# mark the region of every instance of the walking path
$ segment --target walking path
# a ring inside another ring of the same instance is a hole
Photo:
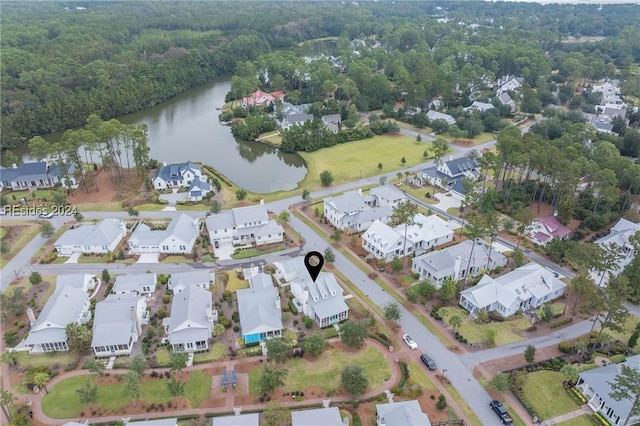
[[[578,417],[584,415],[589,415],[594,413],[589,409],[587,405],[583,405],[578,409],[569,413],[564,414],[542,422],[541,426],[549,426],[558,424]]]

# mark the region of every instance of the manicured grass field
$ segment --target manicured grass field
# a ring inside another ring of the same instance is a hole
[[[276,252],[284,250],[284,247],[280,246],[276,246],[269,249],[264,250],[254,249],[246,249],[238,251],[238,253],[230,255],[234,259],[244,259],[262,255]]]
[[[78,258],[78,263],[107,263],[107,256],[105,255],[83,255]]]
[[[161,349],[158,349],[157,353],[156,351],[156,363],[157,361],[159,367],[167,367],[171,365],[171,356],[168,350],[164,348]]]
[[[42,402],[42,409],[47,416],[54,418],[70,418],[79,416],[83,407],[76,389],[84,385],[87,380],[93,380],[93,375],[82,375],[68,378],[49,388],[49,394],[45,396]],[[193,371],[185,385],[185,396],[189,401],[191,407],[198,407],[202,401],[210,396],[211,377],[206,375],[201,371]],[[98,386],[97,402],[103,409],[118,409],[130,405],[131,401],[124,393],[124,381],[120,383]],[[168,402],[172,399],[162,379],[152,379],[142,383],[142,394],[141,399],[149,403],[159,404]]]
[[[209,352],[197,354],[194,355],[194,363],[201,363],[213,361],[218,361],[224,358],[226,354],[226,348],[224,344],[220,343],[215,343],[211,348]]]
[[[167,207],[167,204],[146,203],[135,207],[136,210],[141,211],[160,211]]]
[[[183,205],[177,204],[176,206],[176,210],[179,211],[208,211],[211,207],[204,204]]]
[[[471,343],[482,343],[486,338],[486,332],[490,329],[495,329],[497,333],[496,338],[496,345],[503,345],[524,340],[524,339],[519,333],[523,330],[527,329],[531,324],[527,319],[523,318],[501,322],[492,322],[488,324],[477,325],[473,320],[468,318],[468,313],[460,308],[447,307],[440,310],[445,321],[448,325],[448,318],[454,315],[460,316],[464,321],[458,329],[459,333],[463,335]]]
[[[436,391],[438,390],[428,375],[423,365],[421,365],[414,361],[407,362],[410,378],[424,390]]]
[[[117,201],[110,202],[101,202],[85,203],[81,203],[74,205],[80,212],[85,211],[120,211],[127,210],[122,207],[122,203]]]
[[[226,291],[234,292],[239,289],[244,289],[249,287],[249,282],[246,280],[241,280],[236,276],[235,271],[227,271],[229,279],[226,285]]]
[[[170,255],[165,258],[160,262],[163,263],[190,263],[194,261],[192,260],[180,255]]]
[[[44,200],[51,201],[54,194],[58,192],[58,191],[47,189],[38,189],[34,191],[23,190],[21,191],[15,191],[4,194],[9,202],[20,202],[21,199],[24,198],[28,201],[33,200]]]
[[[527,374],[524,387],[524,396],[531,405],[537,415],[544,420],[576,410],[579,406],[567,393],[562,387],[562,383],[564,379],[562,374],[558,372],[546,370],[541,370]]]
[[[410,186],[412,185],[403,184],[399,189],[420,200],[427,203],[432,204],[436,204],[440,201],[433,196],[434,192],[434,187],[430,185],[421,188],[417,188]],[[431,194],[430,198],[425,197],[427,193]],[[441,192],[440,190],[436,189],[436,193]]]
[[[68,365],[75,361],[75,355],[67,352],[62,352],[47,354],[29,354],[26,352],[18,352],[18,365],[23,367],[46,366],[50,366],[54,364],[58,364],[62,366]]]
[[[560,423],[556,423],[556,426],[581,426],[590,425],[593,423],[592,422],[588,415],[584,415],[577,417]]]
[[[329,349],[322,354],[313,363],[301,358],[295,358],[288,361],[284,366],[288,371],[285,388],[292,391],[300,391],[310,387],[319,387],[328,392],[340,388],[340,372],[347,366],[354,363],[363,368],[369,381],[369,390],[383,385],[385,381],[390,379],[391,372],[383,355],[376,348],[367,348],[356,353],[342,352],[335,349]],[[255,395],[259,395],[258,384],[260,369],[249,372],[249,392]]]

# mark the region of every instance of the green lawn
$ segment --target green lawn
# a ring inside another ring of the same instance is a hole
[[[103,202],[81,203],[75,205],[80,212],[85,211],[105,211],[109,212],[114,211],[124,211],[128,210],[122,207],[122,203],[117,201],[110,202]]]
[[[226,354],[226,348],[224,344],[220,343],[215,343],[211,348],[209,352],[197,354],[194,355],[194,363],[201,363],[213,361],[218,361],[224,358]]]
[[[563,375],[558,372],[547,370],[541,370],[527,374],[524,387],[524,396],[540,418],[544,420],[576,410],[579,406],[567,393],[562,387]]]
[[[560,423],[556,423],[556,426],[582,426],[589,425],[593,424],[591,420],[587,414],[580,416]]]
[[[107,263],[107,256],[105,255],[86,255],[82,254],[78,259],[78,263]]]
[[[93,380],[93,375],[83,375],[68,378],[49,388],[49,394],[44,397],[42,403],[42,409],[47,416],[54,418],[70,418],[80,416],[83,407],[76,390],[89,380]],[[210,395],[211,377],[206,375],[201,371],[193,371],[185,385],[185,395],[189,402],[191,407],[199,407],[200,403]],[[131,402],[124,392],[124,381],[116,384],[111,384],[98,387],[97,396],[97,402],[103,409],[118,409],[128,406]],[[142,400],[154,404],[166,403],[172,399],[163,381],[159,379],[150,379],[142,384]]]
[[[156,353],[156,363],[157,361],[159,367],[167,367],[171,365],[171,355],[167,349],[163,348],[158,350]]]
[[[54,190],[48,189],[38,189],[34,191],[23,190],[21,191],[15,191],[4,194],[9,202],[18,202],[18,204],[23,197],[28,201],[33,200],[44,200],[51,201],[54,194],[58,192]]]
[[[176,206],[176,210],[179,211],[208,211],[211,207],[204,204],[199,203],[197,204],[182,205],[178,204]]]
[[[526,318],[522,318],[501,322],[497,322],[493,321],[488,324],[479,325],[469,318],[467,312],[459,308],[447,307],[440,310],[445,321],[448,325],[448,318],[454,315],[458,315],[463,319],[463,323],[458,330],[470,343],[480,343],[484,341],[486,337],[487,330],[491,329],[495,329],[497,333],[496,340],[496,345],[503,345],[525,340],[519,333],[531,326],[530,322]]]
[[[18,365],[23,367],[46,366],[51,366],[54,364],[58,364],[62,366],[65,366],[75,362],[75,355],[68,352],[60,352],[45,354],[28,354],[28,352],[18,352]]]
[[[431,204],[435,204],[439,202],[439,200],[433,196],[434,192],[434,187],[430,185],[420,188],[416,188],[410,185],[403,184],[399,189],[408,194],[424,202]],[[432,194],[431,198],[428,198],[425,196],[427,193]],[[436,189],[436,193],[442,192]]]
[[[342,352],[335,349],[329,349],[322,354],[313,363],[301,358],[290,359],[285,365],[288,371],[285,388],[292,391],[301,390],[314,386],[320,387],[327,392],[338,389],[340,385],[340,374],[343,368],[353,363],[362,367],[369,381],[369,390],[382,386],[392,375],[383,354],[374,348],[367,348],[356,353]],[[259,395],[258,382],[260,372],[259,368],[249,372],[249,389],[252,394]]]
[[[235,292],[236,290],[241,289],[249,288],[249,282],[246,280],[241,280],[236,276],[235,271],[229,271],[227,272],[229,279],[226,285],[226,290],[231,292]]]
[[[437,391],[437,388],[427,374],[424,366],[419,364],[414,361],[407,362],[410,378],[417,384],[421,386],[423,390]]]
[[[169,255],[160,262],[163,263],[190,263],[194,261],[192,259],[188,259],[184,256],[180,255]]]
[[[635,329],[636,325],[640,320],[639,318],[632,315],[630,315],[627,319],[625,323],[623,332],[614,331],[610,329],[606,329],[603,333],[607,333],[614,339],[618,339],[626,344]],[[640,350],[640,341],[633,349],[637,351]]]
[[[276,252],[281,251],[286,248],[282,246],[277,246],[267,249],[263,250],[257,249],[246,249],[240,250],[236,253],[232,254],[232,259],[244,259],[262,255]]]
[[[144,203],[146,204],[139,205],[135,207],[136,210],[141,211],[160,211],[164,209],[169,204]]]

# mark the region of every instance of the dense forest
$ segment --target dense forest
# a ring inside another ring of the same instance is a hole
[[[487,74],[492,78],[509,73],[523,74],[529,87],[538,89],[554,68],[566,79],[622,77],[624,93],[640,95],[640,73],[636,72],[640,56],[640,34],[637,5],[552,5],[476,2],[364,2],[357,5],[332,2],[126,2],[3,2],[1,60],[2,107],[0,147],[13,148],[35,135],[80,126],[93,112],[105,120],[155,105],[187,89],[203,83],[218,75],[236,74],[234,88],[237,96],[260,84],[251,73],[256,64],[283,78],[269,82],[292,91],[292,100],[303,101],[337,89],[339,98],[355,101],[359,111],[380,107],[394,99],[417,104],[438,95],[452,107],[466,100],[456,92],[470,83],[481,83]],[[324,63],[316,63],[317,69],[306,69],[304,82],[298,67],[305,48],[302,41],[331,36],[337,37],[337,55],[345,58],[344,71],[327,80]],[[349,45],[355,38],[384,46],[356,56]],[[567,37],[595,36],[607,38],[589,43],[562,43]]]

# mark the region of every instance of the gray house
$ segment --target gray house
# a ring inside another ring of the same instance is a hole
[[[226,211],[210,216],[206,219],[206,223],[211,243],[214,247],[218,248],[220,244],[231,243],[234,245],[243,245],[255,243],[259,245],[282,242],[284,239],[284,229],[274,220],[270,220],[268,212],[262,200],[259,205],[235,208],[230,211]]]
[[[175,294],[179,293],[187,287],[193,285],[204,289],[208,289],[215,279],[215,274],[208,269],[195,269],[191,271],[172,273],[168,283],[168,287]]]
[[[363,196],[362,191],[351,191],[335,197],[328,197],[324,199],[324,215],[335,227],[346,231],[351,234],[363,231],[367,229],[377,220],[387,223],[393,212],[391,207],[387,205],[383,205],[379,207],[371,207],[366,201],[372,202],[373,198]]]
[[[339,132],[339,125],[341,122],[341,115],[339,114],[329,114],[331,115],[326,115],[322,116],[322,120],[325,125],[330,131],[334,133],[334,134]]]
[[[73,188],[77,188],[78,186],[75,176],[76,166],[74,164],[62,166],[66,168],[66,173],[61,173],[61,168],[58,164],[50,163],[46,161],[34,162],[24,163],[18,166],[14,164],[11,168],[0,167],[0,188],[6,188],[14,190],[20,190],[34,188],[50,188],[61,183],[64,187]]]
[[[292,426],[344,426],[338,407],[328,407],[326,408],[304,410],[291,411]]]
[[[311,121],[315,118],[312,114],[300,113],[293,113],[295,114],[290,114],[285,117],[282,121],[281,126],[283,129],[287,129],[295,125],[302,125],[307,121]]]
[[[116,278],[112,290],[117,294],[125,294],[148,295],[155,291],[157,282],[157,277],[155,273],[147,273],[143,274],[130,274],[118,276]]]
[[[408,400],[410,401],[395,402],[380,404],[376,404],[377,417],[376,422],[377,426],[431,426],[429,418],[422,410],[417,400]]]
[[[134,294],[110,295],[104,300],[96,304],[93,325],[93,335],[91,346],[96,357],[106,357],[122,355],[130,355],[133,347],[142,333],[141,327],[148,323],[149,315],[145,298]]]
[[[259,426],[259,413],[249,413],[245,414],[239,414],[226,416],[214,417],[213,416],[211,426]]]
[[[209,340],[212,335],[212,327],[217,318],[217,310],[212,309],[212,295],[209,291],[196,286],[188,286],[178,294],[173,296],[171,311],[171,316],[163,319],[162,323],[169,342],[174,352],[201,352],[209,350]]]
[[[252,343],[259,342],[272,337],[278,337],[282,335],[282,313],[279,294],[278,290],[272,285],[259,288],[240,289],[236,291],[242,336],[246,343]]]
[[[190,254],[200,231],[198,220],[191,217],[185,214],[181,215],[173,219],[165,229],[152,230],[147,224],[140,223],[132,234],[128,241],[129,248],[131,253],[175,253]]]
[[[106,219],[94,224],[88,224],[69,229],[53,244],[59,256],[70,256],[74,253],[105,253],[114,252],[116,248],[125,236],[127,231],[123,221],[115,219]]]
[[[450,191],[453,196],[463,200],[466,193],[463,182],[464,178],[469,178],[475,180],[479,178],[480,174],[479,170],[480,164],[477,160],[464,157],[455,160],[450,157],[450,161],[442,162],[435,167],[421,170],[421,173],[414,179],[418,184],[422,185],[424,179],[432,185],[440,187],[446,191]]]
[[[420,275],[420,279],[429,279],[438,289],[448,277],[456,282],[466,276],[467,267],[469,267],[469,276],[474,277],[478,275],[484,270],[490,271],[499,266],[504,267],[507,263],[507,258],[494,249],[488,244],[482,240],[478,239],[474,248],[472,241],[468,240],[456,245],[448,247],[442,250],[430,252],[420,256],[416,257],[412,260],[412,270]],[[473,255],[471,258],[471,252],[473,248]],[[470,256],[471,260],[469,265]]]
[[[624,399],[617,401],[609,395],[612,391],[611,383],[615,381],[616,376],[622,372],[622,366],[625,365],[634,369],[640,369],[640,355],[630,356],[625,362],[618,364],[612,364],[583,372],[579,374],[579,378],[576,387],[588,401],[587,404],[593,411],[600,414],[613,425],[623,425],[630,414],[633,402],[629,399]],[[640,423],[640,416],[631,416],[627,424],[631,425]]]

